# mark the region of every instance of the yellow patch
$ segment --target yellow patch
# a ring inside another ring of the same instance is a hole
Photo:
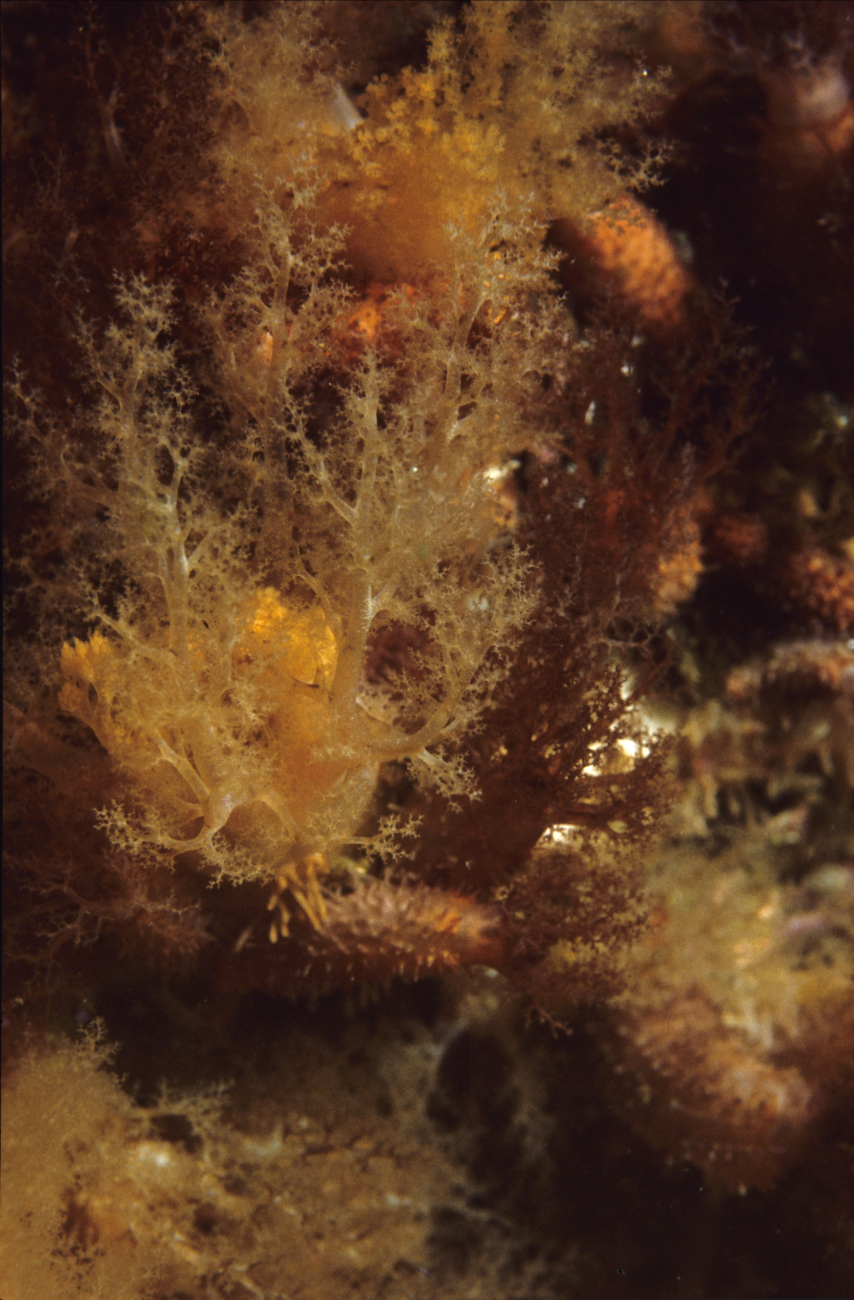
[[[331,683],[337,660],[337,649],[334,637],[321,609],[315,605],[305,609],[294,610],[283,604],[274,588],[264,588],[254,599],[254,606],[247,622],[247,635],[241,639],[237,652],[237,658],[275,657],[277,668],[283,669],[293,680],[309,685]]]

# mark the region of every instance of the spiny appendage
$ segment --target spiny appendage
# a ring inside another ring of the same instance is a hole
[[[290,917],[290,912],[282,896],[287,892],[296,901],[316,929],[322,925],[326,915],[326,906],[319,882],[319,875],[326,873],[328,869],[325,858],[318,852],[286,864],[277,874],[277,889],[271,896],[267,905],[269,911],[274,913],[269,929],[270,942],[277,942],[279,935],[287,936]]]
[[[271,943],[277,943],[279,938],[288,936],[292,913],[285,896],[289,895],[302,911],[316,930],[324,924],[327,913],[327,904],[321,889],[320,877],[328,873],[328,867],[325,857],[318,852],[285,863],[276,873],[276,886],[267,903],[267,911],[273,914],[269,922],[268,936]],[[234,946],[234,953],[240,952],[251,937],[254,928],[251,924],[241,933]]]
[[[396,977],[413,979],[478,963],[489,964],[500,962],[503,947],[498,935],[499,913],[493,908],[461,895],[417,884],[362,879],[350,894],[326,897],[326,918],[306,941],[307,962],[302,971],[308,982],[329,986],[365,981],[385,982]]]

